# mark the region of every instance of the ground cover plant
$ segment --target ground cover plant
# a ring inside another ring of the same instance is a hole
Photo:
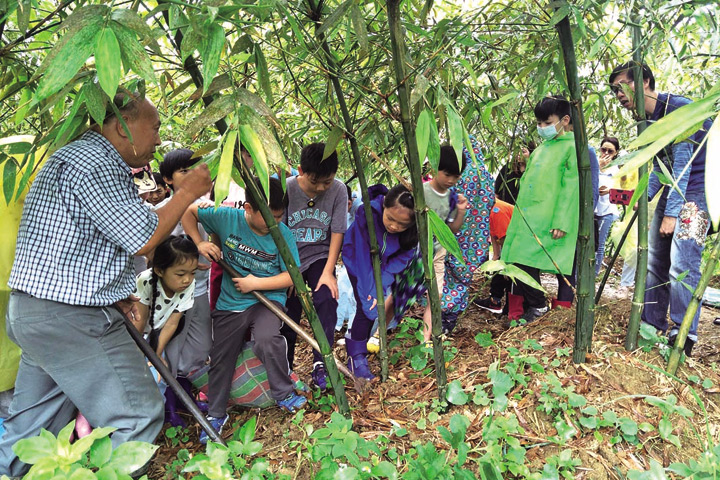
[[[161,108],[163,144],[156,154],[183,145],[203,154],[216,180],[216,197],[223,198],[231,180],[245,184],[251,172],[237,163],[239,139],[253,156],[253,173],[263,179],[296,163],[301,147],[310,140],[324,141],[341,155],[340,176],[361,184],[394,183],[437,168],[437,150],[444,141],[460,152],[471,133],[481,143],[488,168],[496,173],[534,133],[533,103],[547,94],[560,92],[571,96],[591,146],[610,133],[627,145],[636,137],[634,122],[611,97],[606,75],[613,66],[635,55],[652,65],[662,88],[697,99],[694,115],[717,116],[720,28],[717,23],[718,6],[713,0],[624,2],[597,0],[568,2],[298,1],[84,1],[0,0],[0,158],[3,182],[0,215],[8,224],[1,234],[0,311],[4,311],[9,292],[6,286],[24,194],[46,156],[78,135],[90,122],[104,119],[108,98],[123,86],[140,91]],[[597,307],[592,304],[588,261],[581,266],[578,310],[558,310],[534,325],[512,325],[469,308],[452,338],[441,338],[436,310],[432,348],[421,343],[419,312],[413,312],[383,344],[379,360],[382,379],[365,397],[337,387],[334,396],[313,393],[309,408],[291,418],[273,410],[235,412],[226,446],[197,444],[198,426],[165,429],[148,474],[152,478],[534,478],[716,478],[719,466],[717,336],[705,309],[695,358],[688,359],[671,375],[664,371],[670,352],[654,330],[640,329],[636,348],[624,349],[630,305],[610,288]],[[146,444],[109,450],[108,430],[98,429],[91,439],[69,444],[69,430],[30,439],[19,447],[34,470],[27,478],[127,478],[154,450]],[[0,332],[0,392],[12,387],[17,366],[18,349]],[[640,148],[663,135],[670,142],[694,125],[686,118],[632,146]],[[307,307],[308,327],[319,331],[302,282],[295,282]],[[308,379],[309,351],[303,346],[298,371]],[[328,345],[321,345],[334,384],[339,387],[340,375],[332,369]],[[638,150],[630,157],[635,168],[647,150]],[[251,196],[268,186],[247,184]],[[423,228],[442,236],[431,222]],[[712,249],[707,248],[705,262],[713,262]],[[707,199],[718,199],[714,188]]]

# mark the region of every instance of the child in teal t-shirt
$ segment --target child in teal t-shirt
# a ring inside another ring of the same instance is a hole
[[[255,298],[252,292],[257,290],[284,309],[287,289],[293,283],[257,205],[249,198],[242,209],[223,207],[218,209],[190,207],[183,217],[183,228],[196,244],[200,253],[209,259],[218,260],[221,256],[243,276],[234,278],[227,274],[223,276],[220,296],[212,314],[213,343],[210,353],[211,358],[208,387],[209,407],[208,421],[219,431],[228,419],[226,411],[237,358],[242,351],[247,330],[251,329],[255,341],[254,352],[265,366],[272,396],[280,407],[294,413],[306,403],[306,399],[295,393],[286,354],[287,346],[285,339],[280,333],[281,320]],[[295,261],[299,263],[297,245],[288,227],[280,223],[284,214],[284,193],[279,180],[271,178],[269,206],[288,245]],[[220,242],[221,249],[211,242],[203,241],[198,232],[198,221]],[[200,438],[204,444],[207,440],[207,435],[204,431]]]

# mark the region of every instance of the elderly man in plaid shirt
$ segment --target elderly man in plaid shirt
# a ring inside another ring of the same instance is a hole
[[[9,418],[5,422],[6,432],[0,439],[0,475],[21,476],[29,468],[13,454],[12,445],[20,439],[38,435],[43,427],[55,434],[74,418],[76,409],[80,409],[92,426],[110,426],[118,428],[111,436],[113,447],[130,440],[153,442],[161,428],[163,419],[163,400],[139,350],[133,342],[123,322],[123,315],[131,315],[133,309],[131,296],[135,285],[132,256],[149,254],[176,226],[186,208],[197,198],[207,192],[211,185],[208,169],[203,165],[190,172],[176,188],[171,201],[155,212],[144,206],[133,183],[131,169],[147,165],[159,143],[160,117],[152,103],[139,95],[124,91],[113,99],[128,129],[111,112],[101,126],[96,124],[78,139],[54,153],[39,173],[26,198],[9,285],[13,290],[8,304],[7,329],[9,337],[22,348],[22,356]]]

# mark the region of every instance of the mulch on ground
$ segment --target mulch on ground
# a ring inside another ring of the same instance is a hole
[[[703,434],[707,427],[717,443],[720,432],[720,379],[716,364],[720,354],[720,328],[711,322],[720,311],[704,308],[701,315],[700,338],[693,355],[678,371],[678,377],[687,382],[688,376],[711,379],[713,386],[707,389],[694,385],[708,412],[708,425],[688,386],[671,380],[661,372],[665,362],[657,350],[628,352],[623,347],[631,300],[619,297],[614,274],[597,309],[592,351],[585,364],[574,365],[570,356],[558,356],[558,349],[573,349],[575,309],[556,309],[530,325],[511,328],[506,318],[494,315],[471,305],[461,318],[450,340],[458,352],[447,366],[448,381],[459,379],[468,393],[474,385],[486,383],[489,365],[499,360],[501,364],[509,358],[508,348],[518,348],[529,338],[543,346],[542,355],[559,361],[559,367],[546,370],[586,397],[589,405],[597,406],[601,411],[609,408],[640,423],[658,424],[661,412],[642,400],[641,395],[664,397],[673,393],[679,403],[693,411],[692,426]],[[538,411],[538,396],[529,389],[516,390],[523,395],[520,401],[511,400],[508,410],[516,415],[525,431],[519,438],[528,450],[527,460],[532,469],[541,469],[545,458],[567,448],[582,461],[575,478],[598,479],[621,479],[629,469],[647,470],[652,457],[664,465],[697,457],[703,450],[703,445],[693,433],[688,419],[674,419],[675,432],[682,442],[682,451],[657,437],[657,431],[640,434],[641,441],[635,446],[623,442],[613,446],[605,441],[600,442],[591,434],[578,435],[562,447],[546,442],[548,437],[556,434],[551,420]],[[369,440],[389,433],[399,425],[409,431],[407,436],[391,438],[399,452],[407,451],[415,440],[446,446],[436,427],[447,426],[451,415],[461,413],[471,419],[466,438],[474,447],[482,441],[481,421],[488,409],[470,403],[462,406],[453,406],[425,429],[418,428],[417,423],[437,395],[434,373],[420,375],[412,369],[407,358],[401,355],[397,364],[390,366],[390,379],[384,383],[375,383],[370,393],[360,397],[349,383],[346,387],[356,431]],[[301,440],[305,433],[291,422],[292,417],[276,408],[261,410],[237,410],[231,414],[231,423],[241,425],[252,415],[258,415],[256,439],[265,446],[260,454],[270,460],[274,471],[290,474],[295,478],[312,478],[311,467],[289,445],[292,440]],[[165,478],[165,466],[171,463],[180,448],[187,448],[191,453],[205,450],[197,441],[199,427],[189,418],[190,440],[174,447],[162,434],[158,441],[161,447],[150,471],[151,478]],[[319,429],[330,417],[329,408],[311,401],[302,421]],[[302,379],[309,381],[312,361],[309,347],[298,344],[296,370]],[[474,339],[477,332],[491,332],[495,345],[482,349]],[[346,357],[343,347],[335,346],[336,355],[343,361]],[[554,276],[542,280],[551,292]],[[377,359],[372,355],[370,362],[379,371]],[[231,436],[233,428],[222,433],[227,438]],[[418,317],[423,311],[416,309],[410,312]],[[396,351],[413,345],[397,346]]]

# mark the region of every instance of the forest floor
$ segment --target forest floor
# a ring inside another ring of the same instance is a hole
[[[505,318],[470,305],[446,344],[455,353],[447,364],[447,381],[460,380],[464,390],[472,398],[473,386],[487,384],[489,370],[495,361],[502,366],[516,357],[519,351],[534,355],[544,367],[542,376],[528,372],[527,386],[516,385],[507,396],[511,399],[505,412],[516,417],[523,431],[514,435],[526,450],[525,462],[532,471],[542,470],[547,458],[569,448],[573,458],[581,460],[572,477],[588,479],[623,479],[628,470],[649,470],[651,458],[666,467],[673,462],[685,462],[702,454],[709,436],[717,444],[720,437],[720,377],[717,362],[720,357],[720,327],[713,324],[720,310],[702,308],[699,339],[691,357],[681,364],[676,376],[682,381],[673,380],[663,373],[665,360],[656,346],[627,353],[623,346],[631,304],[629,298],[615,288],[620,276],[612,274],[596,311],[592,351],[586,364],[577,365],[572,362],[575,309],[556,309],[532,324],[511,327]],[[364,439],[373,440],[384,434],[400,452],[409,450],[417,440],[448,448],[436,427],[448,426],[450,418],[458,412],[470,420],[465,439],[471,447],[478,447],[475,458],[482,454],[484,417],[489,414],[488,407],[468,401],[465,405],[450,405],[446,413],[435,409],[437,396],[431,353],[426,353],[428,366],[414,371],[410,362],[420,347],[410,334],[391,343],[389,378],[384,384],[376,380],[371,391],[361,397],[349,383],[346,387],[355,429]],[[234,411],[223,436],[228,437],[251,416],[257,415],[256,440],[264,444],[260,454],[269,460],[273,471],[289,474],[294,478],[314,478],[316,466],[298,454],[297,442],[306,438],[303,424],[312,424],[315,430],[322,428],[329,419],[333,407],[327,397],[316,393],[311,398],[300,425],[289,415],[277,409]],[[616,425],[586,429],[578,425],[579,409],[553,410],[546,374],[558,379],[562,387],[588,399],[585,407],[596,407],[599,412],[614,411],[620,419]],[[199,426],[188,417],[189,429],[184,442],[160,436],[161,447],[150,471],[151,478],[166,478],[168,469],[180,448],[195,452],[205,450],[197,441]],[[667,399],[672,395],[693,414],[690,418],[667,414],[645,401],[645,395]],[[296,362],[300,378],[309,382],[311,361],[309,347],[299,344]],[[562,417],[577,431],[564,442],[548,441],[558,437],[557,420]],[[658,426],[664,417],[672,421],[672,432],[681,448],[660,437]],[[640,427],[630,442],[621,425],[625,418]],[[480,331],[492,334],[492,345],[482,348],[475,337]],[[553,290],[554,276],[542,279],[549,292]],[[335,353],[343,361],[346,357],[344,348],[336,345]],[[370,363],[379,375],[379,360],[371,355]],[[421,309],[410,312],[419,317]],[[703,405],[694,398],[695,391]],[[401,428],[404,435],[395,434]]]

